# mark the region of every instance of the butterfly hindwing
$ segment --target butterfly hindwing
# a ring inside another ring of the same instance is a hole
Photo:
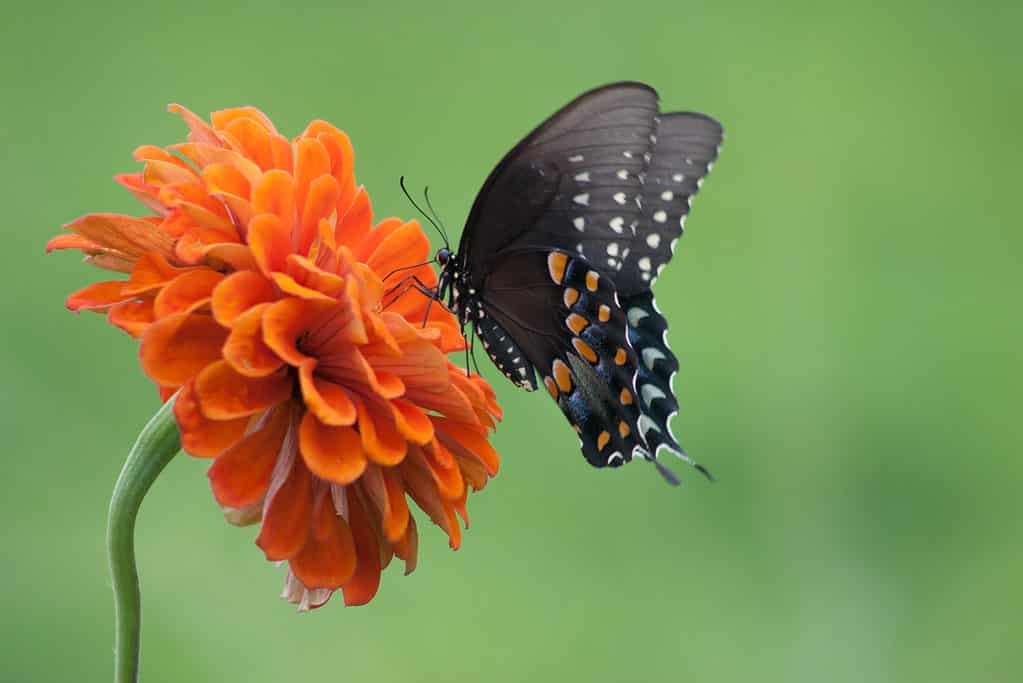
[[[641,415],[634,388],[639,359],[628,342],[626,312],[619,306],[613,283],[584,260],[559,250],[545,252],[531,250],[502,253],[486,283],[484,305],[487,316],[521,347],[548,390],[579,435],[584,456],[596,467],[616,466],[628,461],[637,453],[648,450],[639,430]]]

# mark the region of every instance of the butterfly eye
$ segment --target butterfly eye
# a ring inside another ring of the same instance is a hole
[[[438,264],[443,267],[447,264],[451,257],[451,251],[446,247],[438,250],[436,254],[435,259]]]

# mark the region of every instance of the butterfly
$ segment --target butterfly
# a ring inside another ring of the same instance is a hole
[[[656,90],[639,82],[618,82],[586,92],[548,118],[507,153],[488,176],[474,202],[456,252],[442,247],[435,256],[441,270],[433,297],[445,301],[464,328],[469,325],[498,369],[518,386],[532,392],[542,383],[578,434],[583,455],[595,467],[617,467],[638,457],[654,463],[670,484],[679,480],[656,459],[662,449],[692,463],[670,430],[669,422],[679,408],[671,383],[680,365],[667,343],[667,322],[657,307],[651,287],[673,254],[694,197],[716,158],[724,134],[720,123],[705,114],[684,112],[660,113]]]

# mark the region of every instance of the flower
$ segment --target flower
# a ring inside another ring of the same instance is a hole
[[[429,244],[419,224],[391,218],[375,223],[367,191],[355,183],[352,145],[344,133],[324,121],[314,121],[293,141],[283,137],[260,110],[242,107],[212,113],[210,124],[180,105],[171,105],[191,129],[187,142],[166,147],[142,146],[134,152],[144,171],[116,176],[154,215],[89,214],[65,226],[69,232],[50,240],[47,249],[79,249],[90,263],[129,277],[95,283],[67,297],[69,310],[105,312],[110,323],[140,340],[141,366],[166,399],[177,393],[174,410],[186,453],[213,460],[208,472],[214,495],[232,524],[262,524],[256,542],[269,560],[289,563],[283,596],[303,609],[321,606],[339,588],[347,605],[364,604],[376,594],[382,569],[397,555],[411,573],[417,558],[417,528],[405,494],[447,533],[452,549],[460,545],[459,515],[467,526],[466,492],[481,489],[498,470],[498,456],[486,439],[501,415],[491,386],[450,362],[445,354],[465,348],[460,329],[453,315],[409,287],[413,275],[427,288],[436,285]]]

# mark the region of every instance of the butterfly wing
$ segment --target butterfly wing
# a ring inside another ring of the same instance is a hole
[[[639,429],[643,418],[635,397],[635,383],[640,360],[628,342],[626,314],[620,307],[613,283],[582,259],[557,250],[509,250],[502,253],[487,281],[481,302],[484,313],[479,325],[513,342],[522,358],[516,370],[525,382],[526,367],[531,377],[534,368],[541,376],[545,386],[579,435],[583,454],[590,463],[599,467],[621,465],[635,456],[651,453]]]
[[[552,391],[567,417],[580,432],[585,456],[594,464],[618,463],[613,454],[629,459],[636,448],[654,453],[663,446],[685,458],[667,423],[678,407],[671,385],[678,363],[666,342],[666,323],[648,290],[673,253],[693,198],[716,157],[723,129],[713,118],[693,113],[659,113],[656,91],[640,83],[617,83],[585,93],[548,119],[513,148],[490,174],[473,205],[458,254],[471,289],[481,291],[490,320],[476,327],[484,341],[500,338],[510,343],[488,348],[496,364],[521,386],[536,387],[533,370],[551,379],[555,360],[570,369],[572,392]],[[558,309],[560,292],[540,284],[543,269],[523,254],[546,256],[553,252],[572,255],[570,262],[595,273],[609,285],[607,307],[631,321],[619,329],[611,323],[593,328],[606,346],[623,337],[632,379],[616,381],[597,348],[597,370],[589,371],[564,331],[566,310]],[[613,405],[608,396],[620,383],[638,403],[625,407]],[[632,436],[614,439],[617,423],[624,422]],[[611,433],[603,449],[597,447],[603,433]],[[599,390],[597,379],[608,382],[611,389]]]

